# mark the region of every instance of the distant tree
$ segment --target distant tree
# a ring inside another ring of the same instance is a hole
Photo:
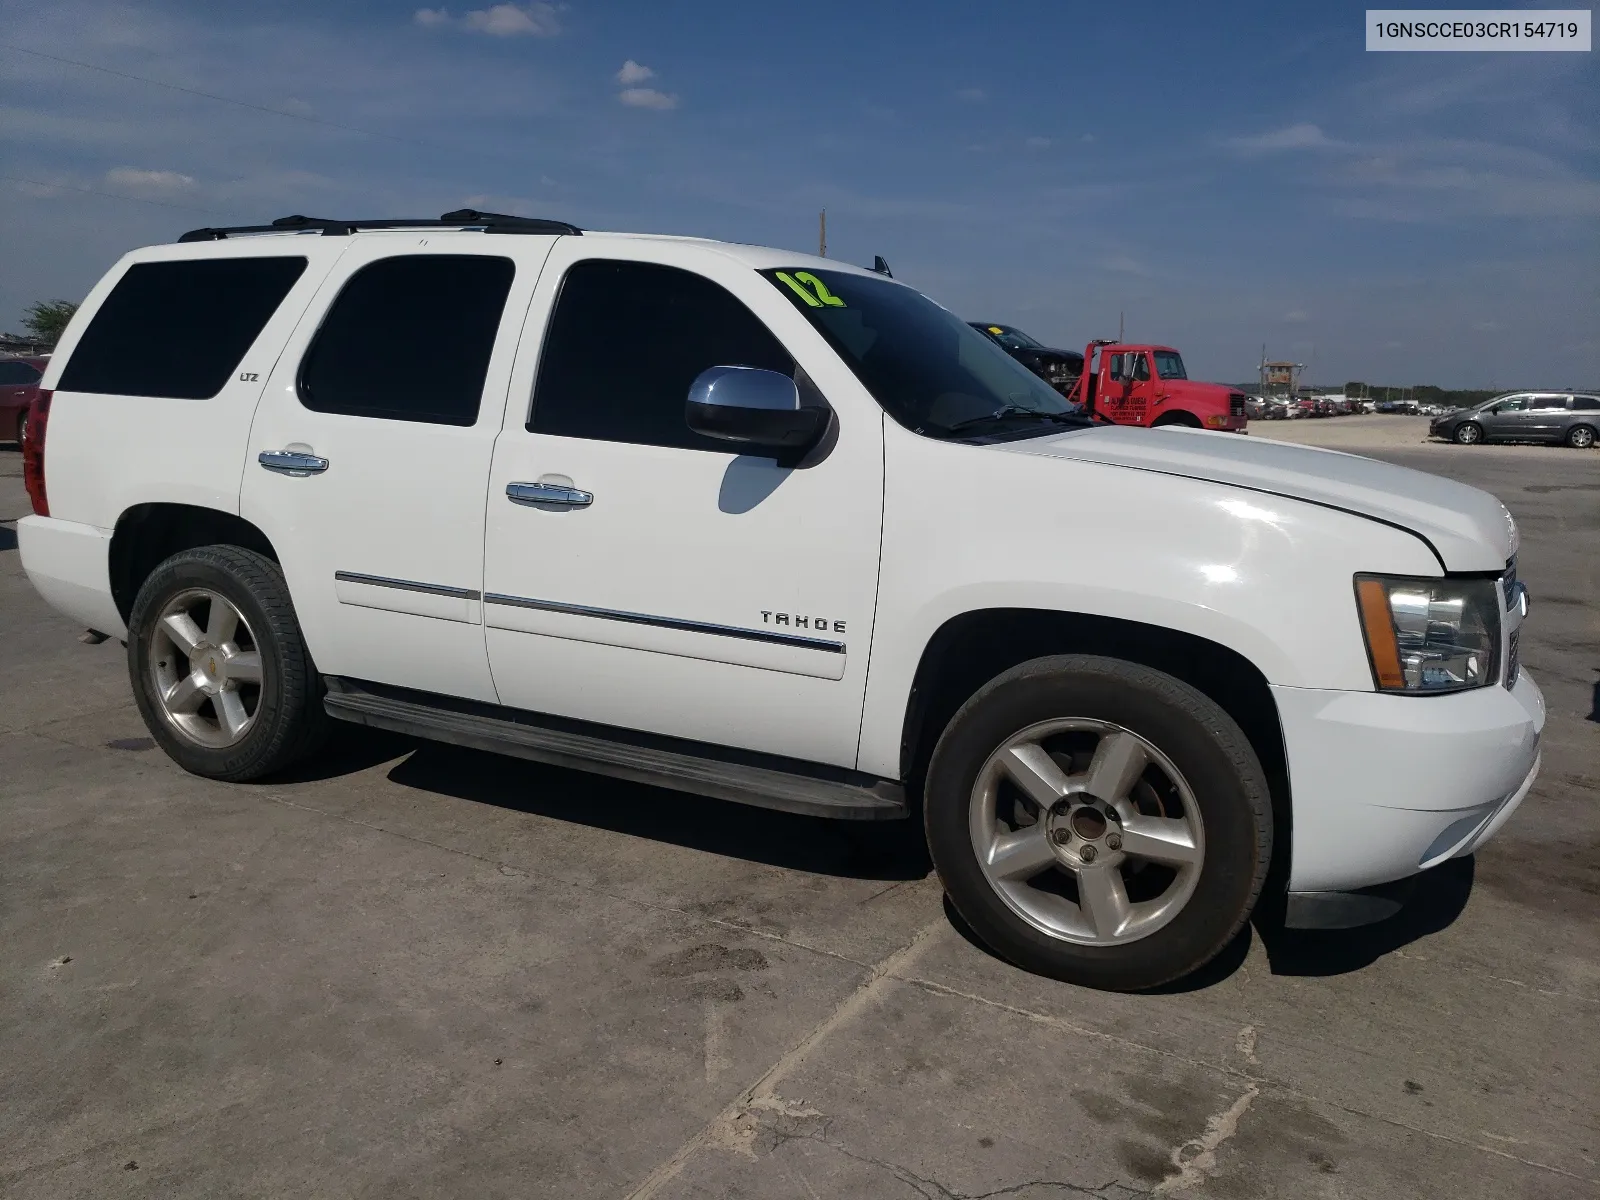
[[[57,342],[78,307],[77,303],[61,299],[33,303],[24,312],[23,327],[33,337],[40,341],[53,345]]]
[[[1343,393],[1346,397],[1351,398],[1360,397],[1366,394],[1367,385],[1361,381],[1347,381],[1344,386]]]

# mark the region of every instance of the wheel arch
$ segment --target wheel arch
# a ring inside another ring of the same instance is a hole
[[[1175,409],[1164,413],[1151,423],[1153,428],[1165,425],[1178,425],[1195,428],[1203,428],[1203,422],[1195,414],[1183,409]]]
[[[1018,664],[1043,656],[1067,653],[1093,654],[1138,663],[1174,676],[1210,698],[1239,724],[1259,758],[1271,788],[1276,850],[1267,894],[1275,894],[1272,880],[1285,878],[1292,841],[1292,810],[1285,744],[1280,716],[1265,673],[1241,652],[1199,635],[1147,623],[1092,614],[1032,609],[990,608],[965,612],[947,619],[926,643],[914,674],[904,714],[901,747],[901,776],[912,795],[920,795],[920,787],[934,744],[959,707],[986,682]]]
[[[200,506],[176,503],[150,503],[131,506],[118,517],[112,537],[108,561],[111,590],[116,607],[126,624],[139,588],[157,565],[173,554],[205,545],[230,544],[253,550],[277,562],[278,554],[265,534],[255,525],[236,514]]]

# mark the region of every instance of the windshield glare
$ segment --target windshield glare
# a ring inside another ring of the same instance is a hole
[[[1188,379],[1181,357],[1177,352],[1157,350],[1154,354],[1156,370],[1159,377],[1163,379]]]
[[[927,436],[951,436],[957,426],[995,416],[995,422],[957,435],[1012,432],[1005,422],[1020,423],[1026,431],[1050,432],[1053,426],[1036,420],[1039,415],[1064,416],[1078,411],[1066,399],[1001,349],[993,340],[921,294],[897,282],[838,271],[799,269],[761,272],[829,342],[881,406],[901,425]]]

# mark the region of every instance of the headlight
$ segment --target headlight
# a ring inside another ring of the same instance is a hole
[[[1375,682],[1379,690],[1415,694],[1437,694],[1484,686],[1494,681],[1499,647],[1499,597],[1494,579],[1412,579],[1359,575],[1355,579],[1356,598]]]

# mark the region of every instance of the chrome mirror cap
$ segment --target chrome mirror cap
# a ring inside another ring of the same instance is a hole
[[[798,411],[801,407],[799,392],[793,379],[781,373],[755,367],[723,365],[709,368],[696,377],[690,388],[687,399],[690,404],[771,411]]]

